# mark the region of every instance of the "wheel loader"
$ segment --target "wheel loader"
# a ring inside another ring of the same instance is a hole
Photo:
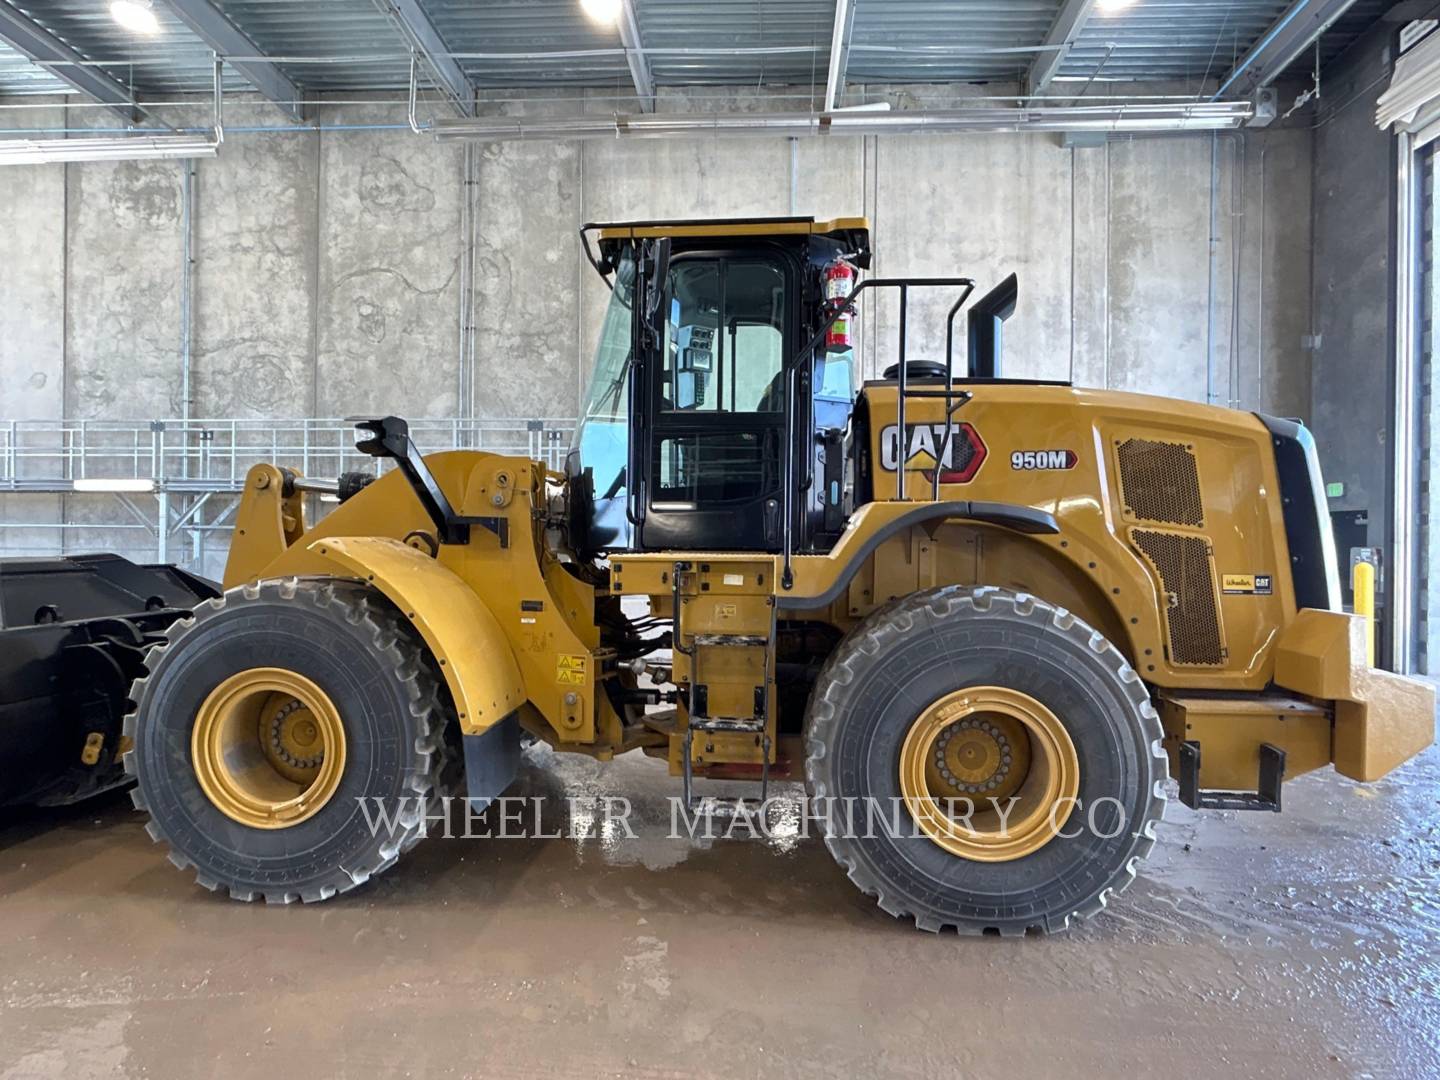
[[[1367,666],[1366,619],[1344,613],[1315,443],[1299,422],[1190,403],[1002,376],[1002,334],[1018,293],[1013,277],[976,302],[968,278],[873,278],[867,222],[788,219],[587,224],[582,248],[611,291],[586,404],[562,473],[533,460],[462,450],[421,455],[399,417],[358,419],[359,449],[380,460],[380,475],[320,482],[265,463],[248,473],[221,595],[170,628],[132,689],[127,762],[152,835],[205,886],[241,900],[324,901],[389,868],[425,831],[428,806],[453,789],[482,808],[515,781],[525,738],[604,761],[635,750],[664,760],[687,809],[716,781],[803,780],[829,851],[859,889],[922,929],[1006,934],[1057,931],[1104,908],[1151,850],[1174,780],[1186,805],[1278,812],[1285,780],[1328,767],[1362,782],[1381,778],[1433,741],[1435,700],[1427,685]],[[874,327],[877,378],[856,385],[854,322],[865,293],[886,304],[894,341]],[[342,501],[317,524],[306,523],[305,493],[328,486]],[[371,801],[399,807],[393,829],[376,831],[362,808]]]

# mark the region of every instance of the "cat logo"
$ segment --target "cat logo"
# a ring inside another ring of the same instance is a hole
[[[927,481],[932,481],[938,464],[940,484],[966,484],[973,479],[987,456],[987,448],[970,423],[954,423],[947,425],[938,423],[909,425],[904,469],[908,472],[920,471]],[[880,436],[881,470],[895,472],[898,455],[898,427],[892,423],[883,429]]]

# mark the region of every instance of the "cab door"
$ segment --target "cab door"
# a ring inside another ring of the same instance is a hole
[[[787,357],[793,346],[795,318],[794,267],[785,251],[759,246],[732,250],[677,253],[669,260],[656,333],[658,352],[650,366],[648,414],[653,420],[646,437],[647,470],[640,535],[643,550],[775,551],[780,548]]]

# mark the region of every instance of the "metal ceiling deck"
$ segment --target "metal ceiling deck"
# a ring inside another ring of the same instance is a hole
[[[656,85],[825,85],[836,0],[632,0],[646,62]],[[856,0],[846,80],[855,83],[982,83],[1020,79],[1034,60],[1061,7],[1061,0]],[[440,38],[476,88],[585,87],[631,90],[631,72],[617,27],[592,22],[576,0],[419,0]],[[1287,8],[1286,0],[1136,0],[1119,12],[1096,9],[1059,67],[1060,79],[1141,82],[1212,79],[1225,74]],[[407,86],[409,65],[405,40],[375,0],[211,0],[298,86],[310,93],[397,90]],[[210,50],[166,7],[166,0],[153,0],[161,31],[150,37],[125,30],[110,17],[107,0],[0,0],[26,16],[145,99],[208,90],[212,80]],[[0,44],[0,96],[68,92],[65,82]],[[1359,0],[1319,42],[1322,61],[1333,58],[1391,6],[1390,0]],[[226,88],[246,89],[246,82],[227,67]]]

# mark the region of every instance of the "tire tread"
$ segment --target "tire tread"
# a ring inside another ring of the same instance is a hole
[[[841,642],[822,667],[806,716],[806,786],[812,800],[828,797],[822,771],[839,723],[844,688],[858,681],[868,662],[888,644],[913,632],[922,613],[940,620],[965,614],[1007,611],[1027,621],[1045,623],[1046,629],[1090,650],[1102,659],[1140,716],[1155,773],[1135,847],[1117,877],[1085,901],[1067,911],[1040,919],[1015,921],[944,919],[911,911],[905,899],[887,892],[885,883],[852,850],[853,841],[825,832],[825,846],[853,883],[894,918],[912,918],[917,928],[934,933],[949,928],[961,934],[1019,936],[1031,931],[1050,934],[1066,930],[1073,921],[1089,919],[1104,910],[1112,897],[1122,892],[1135,880],[1138,864],[1148,857],[1156,842],[1156,825],[1166,813],[1168,765],[1159,716],[1142,679],[1121,653],[1103,635],[1069,611],[1022,592],[1013,592],[993,586],[949,586],[913,593],[876,610]]]
[[[423,801],[428,813],[443,791],[441,771],[455,766],[445,751],[447,728],[455,721],[447,690],[422,640],[398,610],[361,583],[345,579],[289,577],[249,583],[198,606],[191,617],[174,623],[163,641],[150,649],[145,658],[146,675],[134,681],[129,694],[131,707],[124,720],[124,733],[131,741],[123,759],[126,773],[139,779],[136,751],[149,680],[166,654],[181,644],[189,633],[233,604],[274,600],[308,604],[331,619],[366,629],[375,655],[383,659],[395,680],[405,687],[416,732],[403,789]],[[194,869],[197,883],[212,892],[224,889],[232,899],[246,903],[263,899],[267,904],[316,903],[349,892],[388,868],[425,835],[426,814],[412,810],[401,819],[401,827],[388,834],[377,833],[359,861],[336,867],[299,890],[281,886],[269,890],[238,882],[228,882],[198,870],[152,814],[145,827],[153,842],[166,845],[168,859],[181,869]],[[149,813],[142,784],[131,789],[135,809]]]

